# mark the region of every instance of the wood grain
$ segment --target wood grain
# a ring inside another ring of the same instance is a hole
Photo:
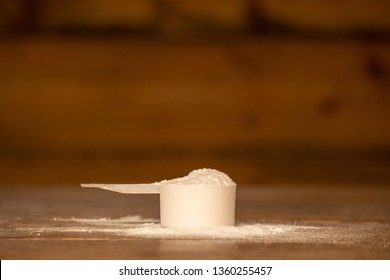
[[[3,171],[0,180],[3,184],[27,184],[78,183],[84,179],[121,182],[145,181],[151,173],[158,179],[181,176],[196,168],[213,167],[230,173],[243,182],[253,184],[261,182],[286,183],[320,183],[385,184],[389,182],[390,166],[389,158],[390,128],[389,72],[390,66],[389,45],[387,41],[333,40],[277,38],[261,39],[245,38],[235,41],[161,41],[152,39],[49,37],[32,38],[21,37],[1,41],[0,48],[0,164]]]
[[[390,23],[388,14],[389,4],[387,0],[361,1],[344,0],[338,1],[320,1],[296,0],[292,1],[274,0],[231,0],[227,1],[165,0],[156,1],[148,0],[127,1],[119,0],[108,1],[76,0],[41,0],[37,1],[21,0],[0,0],[0,32],[28,30],[51,31],[86,31],[99,32],[116,31],[154,32],[161,35],[176,36],[190,36],[202,34],[215,34],[221,32],[234,33],[238,32],[255,33],[279,32],[296,33],[304,32],[318,34],[354,34],[358,33],[383,34],[388,34]]]
[[[0,188],[0,259],[7,259],[388,259],[390,255],[389,246],[390,217],[389,212],[389,189],[374,187],[336,188],[320,187],[296,187],[272,188],[262,185],[255,188],[246,188],[240,185],[237,191],[237,206],[236,214],[237,226],[260,224],[266,227],[288,227],[292,229],[285,233],[275,232],[242,239],[228,238],[206,238],[162,235],[156,237],[134,236],[131,231],[142,226],[146,222],[153,225],[158,229],[158,196],[154,195],[135,196],[118,194],[104,191],[54,186],[45,188]],[[126,218],[133,217],[131,224]]]
[[[119,0],[109,1],[93,1],[89,0],[71,1],[58,0],[52,1],[42,0],[38,2],[39,8],[37,19],[39,26],[44,29],[79,28],[79,27],[90,28],[108,28],[116,27],[139,28],[141,29],[150,27],[154,24],[157,13],[157,5],[152,0],[128,1]]]
[[[356,147],[387,146],[390,142],[389,73],[390,66],[389,45],[385,43],[362,44],[358,42],[302,40],[246,40],[232,43],[216,44],[166,44],[162,43],[75,39],[49,39],[35,40],[14,40],[2,43],[0,47],[0,117],[2,129],[2,149],[26,149],[81,150],[143,148],[161,146],[224,147],[278,143]]]
[[[308,0],[297,0],[291,1],[275,0],[256,0],[259,8],[259,12],[274,23],[282,25],[286,27],[304,29],[314,31],[341,32],[362,31],[377,31],[382,32],[388,30],[390,26],[390,21],[387,12],[390,8],[389,2],[385,0],[365,1],[361,1],[357,2],[352,0],[332,1],[316,1],[316,3]]]

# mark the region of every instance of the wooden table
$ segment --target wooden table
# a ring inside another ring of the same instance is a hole
[[[385,187],[322,187],[300,186],[273,187],[269,186],[238,187],[236,211],[237,232],[230,236],[225,231],[215,234],[208,231],[180,232],[159,228],[159,195],[123,195],[96,189],[82,189],[76,186],[64,187],[0,187],[0,259],[7,259],[390,259],[390,189]]]

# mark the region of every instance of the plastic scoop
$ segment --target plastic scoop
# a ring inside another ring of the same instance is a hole
[[[154,184],[100,184],[93,183],[89,184],[81,184],[82,187],[91,188],[99,188],[103,189],[120,193],[129,194],[156,194],[160,193],[160,188],[161,186]]]
[[[161,226],[172,228],[195,227],[232,226],[235,224],[235,208],[236,184],[225,174],[219,171],[211,169],[202,169],[192,171],[189,175],[185,177],[148,184],[81,184],[82,187],[93,188],[98,188],[126,194],[160,194],[160,210]]]

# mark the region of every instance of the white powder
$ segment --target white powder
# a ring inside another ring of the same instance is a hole
[[[205,168],[201,169],[198,169],[191,172],[186,176],[169,180],[164,180],[153,184],[160,185],[188,185],[211,186],[222,186],[220,187],[236,186],[236,184],[229,176],[222,172],[214,169]]]
[[[67,239],[107,240],[128,239],[138,238],[145,239],[184,239],[199,240],[203,239],[224,240],[240,240],[244,242],[281,243],[300,243],[331,244],[335,243],[346,244],[369,244],[375,239],[386,247],[389,243],[389,239],[383,234],[388,232],[388,225],[375,223],[361,224],[323,224],[319,225],[295,224],[287,224],[251,223],[238,222],[235,227],[227,226],[222,226],[206,228],[197,228],[193,229],[185,228],[180,229],[162,228],[158,219],[143,218],[138,216],[128,216],[114,219],[108,218],[55,218],[50,220],[41,220],[31,223],[22,223],[15,227],[3,229],[2,236],[15,237],[15,238],[26,237],[54,238],[58,237],[63,239],[65,233]],[[41,226],[44,221],[45,227]]]
[[[76,234],[80,233],[91,234],[103,237],[108,235],[112,237],[120,237],[158,239],[208,239],[231,240],[285,240],[290,237],[298,238],[297,234],[308,231],[318,230],[318,227],[292,225],[272,224],[250,223],[238,223],[235,227],[229,226],[220,226],[204,228],[186,228],[174,229],[161,227],[158,219],[150,219],[135,215],[115,219],[105,218],[90,219],[84,218],[69,218],[71,219],[56,218],[52,221],[47,223],[47,227],[41,227],[38,225],[31,227],[18,228],[16,231],[28,233],[34,235],[50,235],[54,233],[61,233]]]

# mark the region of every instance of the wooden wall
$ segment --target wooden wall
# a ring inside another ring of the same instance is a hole
[[[141,182],[181,176],[198,167],[213,167],[226,172],[240,184],[390,184],[390,22],[388,1],[320,1],[316,4],[302,0],[289,1],[247,0],[216,1],[172,0],[126,1],[0,0],[0,184],[76,184],[80,182]]]

